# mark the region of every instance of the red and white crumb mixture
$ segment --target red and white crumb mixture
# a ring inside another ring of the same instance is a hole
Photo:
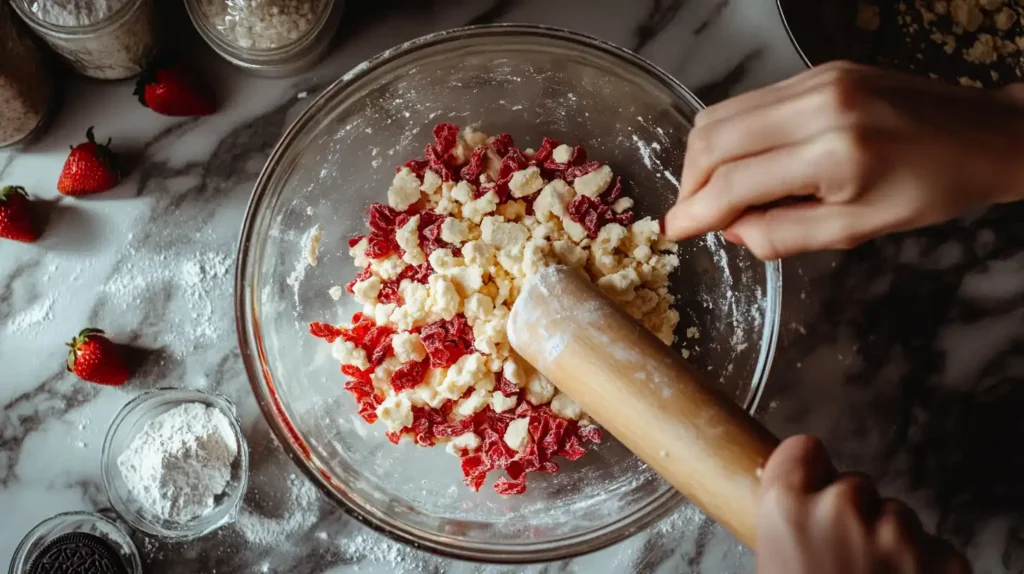
[[[526,279],[548,265],[561,264],[582,269],[606,293],[666,343],[671,343],[679,317],[668,289],[669,274],[679,265],[675,244],[660,237],[659,222],[646,218],[635,221],[621,182],[607,165],[587,160],[586,149],[545,138],[537,150],[519,150],[508,133],[493,137],[443,122],[434,129],[435,142],[426,147],[425,159],[408,161],[397,173],[388,192],[388,205],[371,205],[368,234],[350,240],[350,253],[360,271],[346,289],[364,307],[348,325],[310,324],[311,333],[333,344],[333,356],[340,361],[360,414],[368,423],[383,422],[393,444],[407,436],[420,446],[446,445],[449,452],[459,457],[466,484],[477,492],[491,471],[505,470],[493,488],[502,495],[523,494],[528,472],[558,472],[557,456],[572,461],[586,454],[585,444],[601,442],[601,430],[568,398],[512,351],[505,334],[509,312]]]

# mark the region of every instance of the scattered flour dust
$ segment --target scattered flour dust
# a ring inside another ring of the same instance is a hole
[[[128,257],[123,258],[123,267],[103,288],[114,302],[127,309],[179,304],[184,310],[172,308],[164,312],[164,325],[158,336],[176,355],[183,355],[201,345],[218,340],[223,330],[216,320],[225,315],[221,306],[230,305],[232,256],[211,250],[185,254],[178,252],[137,255],[130,246]],[[153,301],[159,296],[167,297],[167,302]]]
[[[38,300],[29,307],[13,316],[5,326],[6,330],[19,334],[27,334],[36,330],[43,325],[53,320],[53,310],[56,300],[54,295],[49,296]]]
[[[299,298],[299,289],[309,266],[317,266],[319,247],[323,234],[320,228],[319,223],[305,233],[301,240],[301,252],[304,255],[297,260],[295,268],[286,281],[293,289],[297,310],[301,309],[301,304]]]
[[[287,483],[287,496],[284,511],[281,516],[266,516],[244,506],[240,511],[235,525],[250,544],[258,546],[269,546],[285,542],[295,534],[311,528],[319,518],[319,493],[307,479],[293,474],[289,476]]]

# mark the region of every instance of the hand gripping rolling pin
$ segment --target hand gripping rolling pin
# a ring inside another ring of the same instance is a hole
[[[779,441],[724,394],[704,383],[682,357],[614,305],[579,272],[566,267],[550,267],[538,273],[525,285],[512,310],[508,324],[509,340],[516,351],[662,477],[751,548],[756,548],[756,501],[760,470]]]

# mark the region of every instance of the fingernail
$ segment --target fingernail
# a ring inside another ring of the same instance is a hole
[[[734,232],[730,230],[726,230],[722,232],[723,238],[732,243],[741,246],[745,246],[742,239],[739,235]]]

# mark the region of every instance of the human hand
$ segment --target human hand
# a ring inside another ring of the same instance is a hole
[[[787,439],[774,452],[766,464],[762,477],[759,499],[757,542],[757,573],[765,574],[970,574],[970,568],[965,559],[945,542],[924,532],[916,514],[902,502],[890,499],[881,499],[872,482],[864,476],[850,473],[838,474],[820,442],[812,437],[799,436]]]
[[[760,259],[772,259],[814,250],[850,248],[873,237],[951,220],[973,207],[1024,199],[1024,103],[1019,86],[998,92],[949,86],[935,81],[840,61],[824,65],[777,84],[716,104],[699,113],[689,138],[678,201],[663,220],[667,237],[678,240],[720,230],[728,240],[745,245]]]

